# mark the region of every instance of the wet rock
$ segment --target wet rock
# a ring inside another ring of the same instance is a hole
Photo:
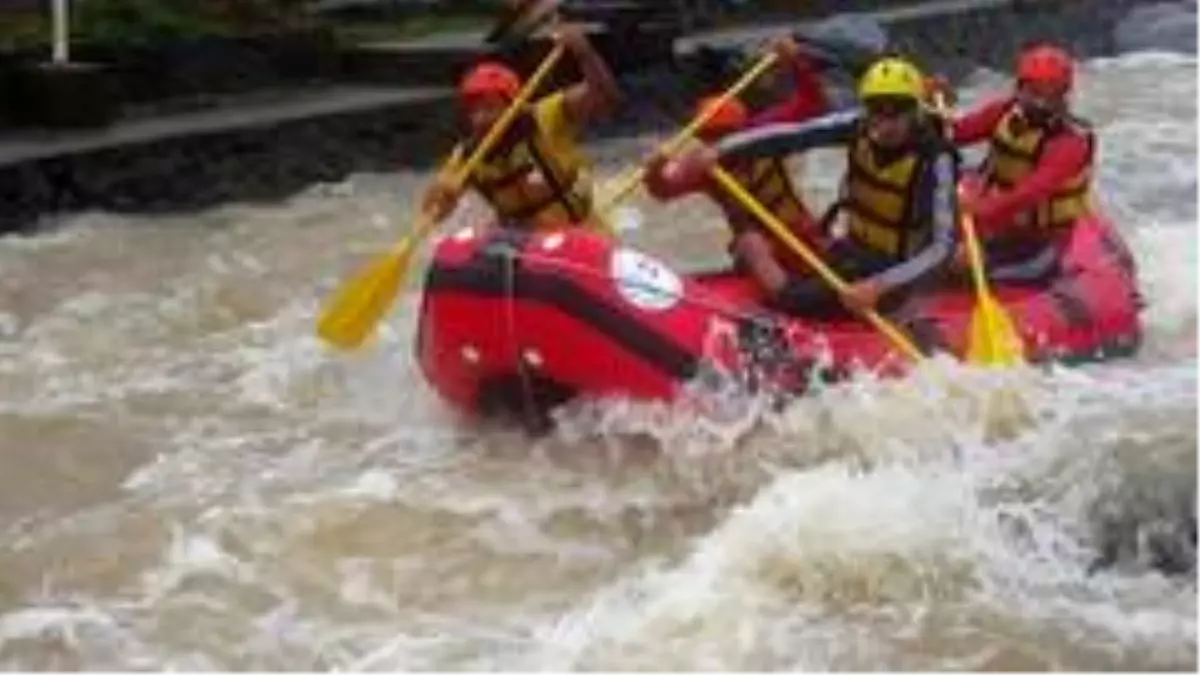
[[[1196,575],[1197,498],[1194,472],[1189,476],[1183,475],[1150,479],[1144,476],[1134,480],[1126,480],[1097,503],[1094,521],[1096,525],[1095,536],[1099,551],[1092,570],[1115,569],[1154,569],[1168,575]]]

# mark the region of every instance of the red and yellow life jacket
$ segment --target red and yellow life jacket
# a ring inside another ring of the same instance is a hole
[[[509,133],[513,137],[486,155],[468,178],[468,183],[486,199],[505,225],[540,230],[595,221],[590,178],[585,158],[576,143],[577,128],[567,116],[564,93],[560,91],[539,99],[528,112],[515,122]],[[465,157],[469,148],[461,144],[455,153],[458,159]]]
[[[583,222],[591,216],[592,202],[590,191],[580,185],[581,166],[567,158],[560,157],[551,151],[542,134],[534,130],[501,152],[494,152],[485,158],[473,171],[468,181],[491,205],[501,220],[507,224],[519,224],[536,229],[566,222]]]
[[[759,158],[743,164],[735,164],[726,170],[768,211],[790,226],[808,219],[808,213],[798,195],[783,159],[779,158]],[[728,200],[727,214],[735,231],[758,226],[759,219],[735,202]]]
[[[1048,132],[1028,124],[1021,117],[1015,105],[1002,118],[992,136],[989,156],[986,161],[988,184],[1009,190],[1032,172],[1038,163],[1047,141],[1058,134],[1067,133],[1079,134],[1087,140],[1089,148],[1088,160],[1084,167],[1043,204],[1018,216],[1018,224],[1038,229],[1052,229],[1067,226],[1090,212],[1095,138],[1087,123],[1075,118],[1068,118],[1062,126]]]

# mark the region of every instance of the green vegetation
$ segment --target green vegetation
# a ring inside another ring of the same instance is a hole
[[[340,40],[347,43],[403,39],[449,31],[483,28],[495,20],[498,1],[464,0],[447,7],[385,12],[373,17],[322,18],[306,15],[303,0],[89,0],[77,3],[70,21],[73,42],[112,48],[129,48],[203,38],[278,32],[300,27],[327,27],[333,29]],[[0,51],[47,47],[50,39],[50,23],[47,13],[5,14],[0,22]]]
[[[133,47],[167,41],[180,40],[227,34],[231,27],[206,8],[188,7],[189,3],[179,0],[91,0],[77,5],[78,10],[73,19],[72,31],[73,39],[108,46]]]
[[[72,41],[107,46],[128,47],[211,36],[228,35],[237,32],[236,24],[220,11],[222,3],[199,3],[186,0],[90,0],[75,4],[71,20]],[[46,46],[50,39],[50,21],[47,13],[6,18],[0,30],[0,48],[20,48]]]
[[[280,31],[295,27],[318,25],[303,14],[300,0],[90,0],[74,4],[71,20],[72,41],[106,47],[126,48],[208,37],[218,37]],[[0,50],[46,47],[50,40],[50,20],[47,12],[32,14],[5,14],[0,24]]]
[[[19,14],[5,15],[0,24],[0,51],[6,51],[48,44],[49,40],[49,21],[41,16]]]
[[[401,40],[463,30],[485,29],[494,22],[494,17],[463,15],[417,15],[393,21],[351,21],[337,22],[332,24],[340,43],[350,44]]]

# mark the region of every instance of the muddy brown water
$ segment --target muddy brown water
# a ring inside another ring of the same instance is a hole
[[[1193,508],[1196,467],[1196,67],[1194,58],[1139,53],[1087,64],[1079,105],[1101,132],[1104,200],[1136,252],[1148,301],[1146,346],[1136,359],[1083,368],[986,374],[939,364],[905,382],[861,382],[819,393],[776,413],[751,400],[716,420],[660,406],[578,405],[564,412],[556,434],[532,441],[517,430],[462,424],[437,400],[415,370],[411,355],[416,288],[404,296],[376,348],[350,358],[328,354],[312,335],[315,308],[341,278],[406,228],[421,174],[362,175],[265,207],[228,206],[190,217],[143,219],[90,213],[65,220],[38,236],[0,241],[0,666],[24,669],[1193,669],[1196,661],[1196,586],[1192,576],[1164,576],[1135,555],[1113,568],[1089,574],[1104,521],[1130,522],[1143,537]],[[698,201],[657,208],[642,201],[647,220],[629,241],[681,267],[721,259],[725,239],[714,209]],[[952,396],[933,384],[947,373],[973,392],[1016,388],[1031,415],[1011,434],[989,437],[976,399]],[[835,186],[840,160],[824,151],[805,160],[804,184],[821,204]],[[641,136],[599,147],[609,172],[653,143]],[[971,96],[1003,83],[997,75],[978,74]]]

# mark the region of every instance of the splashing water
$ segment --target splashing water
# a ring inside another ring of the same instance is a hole
[[[583,402],[564,410],[557,433],[534,443],[516,430],[482,427],[458,421],[425,387],[410,358],[417,289],[405,296],[375,348],[352,357],[328,355],[311,333],[318,304],[348,271],[407,227],[407,204],[423,175],[368,175],[311,190],[271,209],[230,206],[196,216],[151,221],[99,214],[76,217],[43,236],[0,241],[0,526],[0,665],[16,669],[880,669],[1191,669],[1196,659],[1195,575],[1165,576],[1151,564],[1164,547],[1185,556],[1196,478],[1196,82],[1194,58],[1138,53],[1087,64],[1079,105],[1100,131],[1103,198],[1136,252],[1148,305],[1146,348],[1136,360],[1079,368],[985,373],[935,360],[904,381],[857,380],[776,409],[754,400],[709,416],[692,407]],[[635,244],[682,265],[719,256],[724,236],[715,208],[693,201],[668,206],[639,204],[647,219],[626,236]],[[1025,418],[1001,437],[990,433],[980,403],[997,389],[1019,391]],[[821,204],[835,189],[839,162],[806,159],[804,181]],[[653,138],[612,142],[604,153],[629,159],[651,148]],[[966,101],[1003,82],[980,72]],[[967,394],[952,394],[936,383],[948,378]]]

